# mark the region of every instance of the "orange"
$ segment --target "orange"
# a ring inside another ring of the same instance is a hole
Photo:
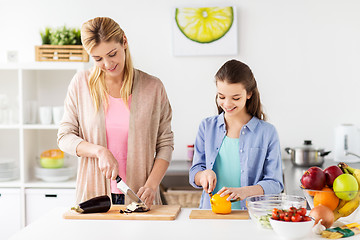
[[[223,196],[225,197],[220,197],[220,195],[218,194],[214,194],[211,198],[210,200],[211,206],[213,212],[219,214],[227,214],[231,213],[231,202],[226,200],[229,196],[230,195]]]
[[[328,187],[324,187],[322,190],[316,193],[313,200],[314,206],[314,207],[320,205],[324,205],[331,209],[332,211],[335,210],[339,203],[339,198],[337,197],[333,191],[333,190]]]

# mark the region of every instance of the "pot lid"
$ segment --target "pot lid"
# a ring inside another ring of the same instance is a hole
[[[303,145],[299,147],[294,148],[297,149],[304,150],[313,151],[311,150],[317,151],[321,151],[325,149],[321,148],[317,148],[313,146],[315,145],[313,145],[311,140],[304,140]]]

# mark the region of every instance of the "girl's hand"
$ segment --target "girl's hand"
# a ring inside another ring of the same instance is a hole
[[[262,195],[265,193],[264,192],[263,188],[259,185],[255,185],[251,186],[246,186],[237,188],[233,188],[223,187],[222,189],[218,191],[218,194],[222,197],[228,194],[229,194],[229,197],[227,199],[228,201],[233,200],[243,200],[248,197],[251,196],[258,195]]]
[[[209,169],[202,171],[197,173],[195,177],[195,178],[199,178],[194,181],[201,183],[198,185],[202,186],[204,191],[208,193],[211,193],[214,189],[216,185],[217,180],[215,172]]]
[[[118,167],[118,163],[117,161],[112,154],[107,148],[102,148],[102,150],[98,152],[99,166],[100,170],[106,178],[110,179],[115,180],[119,172]]]
[[[149,209],[150,209],[155,199],[155,193],[157,192],[153,189],[149,187],[145,187],[145,186],[140,188],[137,194],[142,201],[144,201],[144,202]]]
[[[239,199],[242,200],[246,198],[247,197],[244,193],[243,188],[231,188],[223,187],[223,188],[219,190],[217,194],[218,194],[222,197],[223,197],[229,194],[229,198],[228,196],[227,201]]]

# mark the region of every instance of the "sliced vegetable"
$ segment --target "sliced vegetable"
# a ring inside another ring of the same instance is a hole
[[[74,210],[79,213],[97,213],[106,212],[110,209],[111,205],[111,201],[108,195],[101,195],[103,196],[99,196],[95,197],[83,202],[76,206],[71,208],[71,210]]]
[[[150,210],[144,205],[145,204],[134,202],[133,202],[127,206],[125,210],[120,210],[120,213],[124,213],[139,212],[146,212]]]

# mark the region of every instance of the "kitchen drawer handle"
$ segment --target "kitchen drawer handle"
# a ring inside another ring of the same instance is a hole
[[[57,196],[57,194],[45,194],[45,197],[51,197],[56,198]]]

